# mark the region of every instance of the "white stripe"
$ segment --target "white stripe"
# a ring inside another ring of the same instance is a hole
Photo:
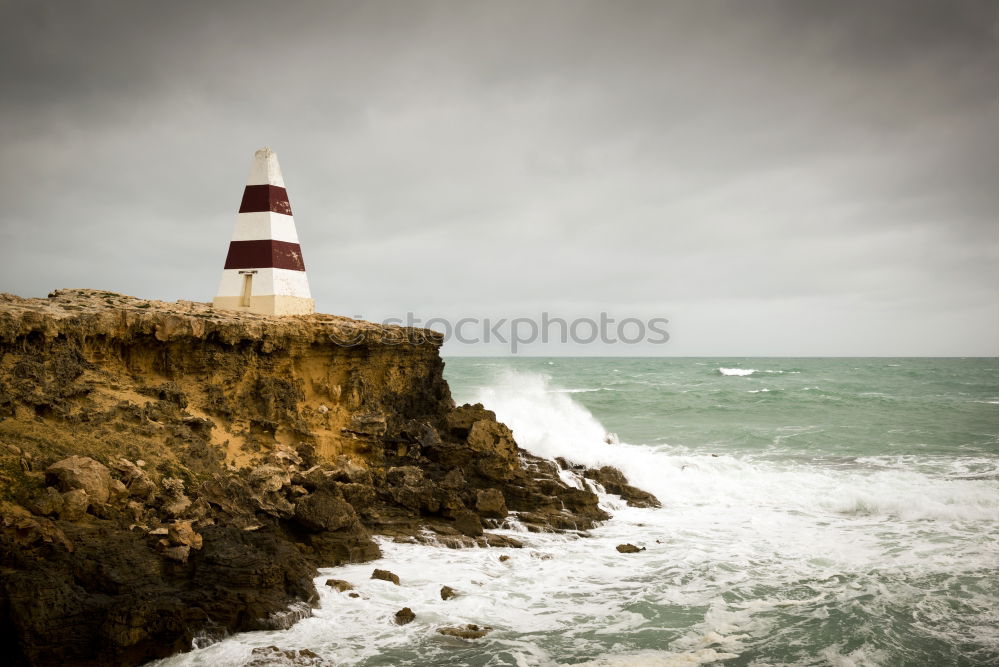
[[[272,268],[258,268],[253,276],[251,291],[251,296],[268,296],[275,295],[311,298],[306,272]],[[217,296],[222,297],[237,297],[242,295],[243,283],[243,276],[238,269],[228,269],[223,271]]]
[[[278,162],[276,154],[267,147],[256,152],[252,161],[250,172],[246,185],[263,185],[268,184],[283,187],[285,186],[280,168]]]
[[[299,242],[293,218],[294,217],[272,212],[239,213],[232,237],[232,241],[261,240],[275,240],[295,243]]]

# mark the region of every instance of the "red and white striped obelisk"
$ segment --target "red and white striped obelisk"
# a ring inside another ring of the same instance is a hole
[[[214,307],[272,315],[306,314],[314,312],[314,302],[311,296],[295,225],[276,154],[266,147],[255,153],[244,192],[218,292],[213,301]]]

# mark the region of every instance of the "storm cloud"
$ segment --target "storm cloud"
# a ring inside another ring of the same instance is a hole
[[[0,290],[36,297],[62,287],[96,287],[150,298],[208,300],[214,296],[252,151],[268,144],[281,161],[318,310],[379,320],[389,317],[538,317],[666,317],[671,341],[659,346],[527,346],[531,354],[824,355],[995,355],[997,351],[997,3],[966,0],[906,1],[444,2],[387,2],[0,2],[0,126],[3,134]],[[503,351],[449,344],[452,353]]]

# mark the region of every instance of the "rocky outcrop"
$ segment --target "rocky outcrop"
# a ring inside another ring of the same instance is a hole
[[[306,615],[317,597],[312,580],[317,568],[378,558],[374,533],[400,540],[435,540],[453,546],[521,546],[515,539],[491,533],[513,510],[530,530],[585,531],[606,518],[594,494],[563,484],[557,466],[519,449],[509,429],[481,405],[455,406],[443,377],[438,334],[317,314],[282,318],[214,310],[208,304],[155,302],[90,290],[66,290],[36,300],[0,294],[0,568],[0,632],[10,665],[134,665],[190,648],[193,637],[287,626]],[[308,654],[285,659],[312,660]]]
[[[483,637],[493,629],[487,626],[480,626],[476,624],[467,624],[463,626],[449,626],[438,628],[437,632],[443,635],[464,639],[478,639]]]
[[[416,616],[414,612],[408,607],[403,607],[395,613],[394,618],[396,624],[401,625],[407,624],[415,620]]]
[[[583,476],[600,484],[607,492],[621,496],[629,506],[644,508],[656,508],[661,507],[659,500],[652,494],[629,484],[627,479],[621,471],[611,466],[604,466],[598,469],[586,469],[582,471]]]

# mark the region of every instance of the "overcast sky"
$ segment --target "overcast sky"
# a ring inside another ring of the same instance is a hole
[[[95,287],[149,298],[211,300],[217,287],[252,153],[267,144],[280,158],[318,310],[373,319],[401,317],[561,317],[669,318],[669,343],[631,346],[526,346],[529,354],[810,355],[997,355],[997,17],[995,1],[845,0],[376,2],[27,2],[0,0],[0,199],[0,290],[34,297],[64,287]],[[504,347],[451,345],[448,353],[496,353]]]

